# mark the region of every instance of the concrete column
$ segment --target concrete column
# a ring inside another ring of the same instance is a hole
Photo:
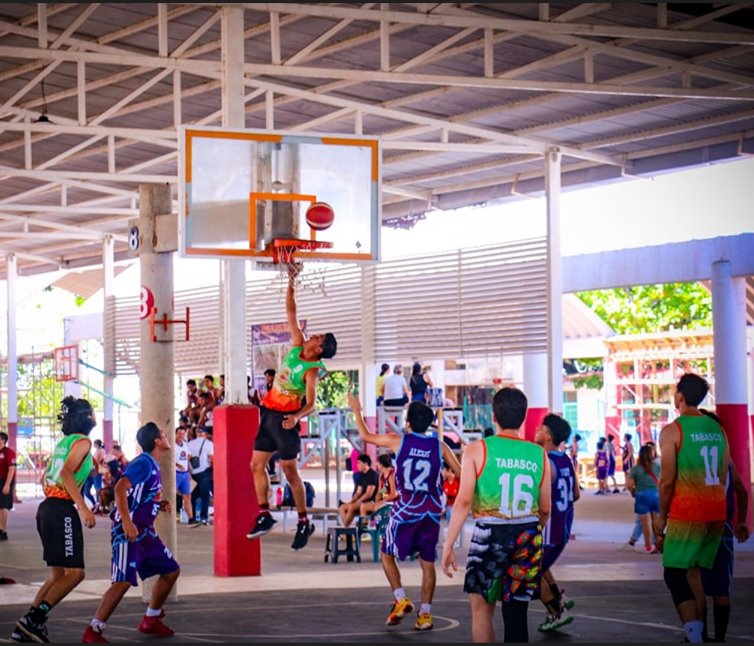
[[[563,413],[563,344],[562,265],[560,223],[561,153],[555,148],[548,150],[545,159],[545,182],[547,221],[547,247],[548,251],[547,286],[548,360],[549,367],[548,384],[548,403],[551,411],[558,414]]]
[[[16,316],[16,293],[17,271],[17,258],[15,254],[8,254],[7,259],[7,409],[8,413],[7,428],[9,439],[8,444],[11,449],[16,450],[18,415],[18,399],[17,384],[18,380],[17,359]]]
[[[246,260],[222,260],[223,318],[223,362],[225,378],[225,404],[248,404],[248,394],[246,376],[249,368],[247,364],[246,277]],[[222,7],[221,25],[222,37],[221,53],[222,57],[222,125],[226,127],[245,128],[244,79],[244,11],[242,6],[228,5]]]
[[[113,326],[108,324],[107,311],[108,305],[114,301],[113,285],[115,276],[114,269],[114,240],[112,236],[107,236],[103,243],[103,268],[104,302],[102,328],[103,335],[104,373],[104,412],[102,424],[103,441],[107,450],[111,447],[113,439],[113,405],[115,361],[115,343]]]
[[[362,362],[359,374],[360,382],[359,387],[360,397],[366,423],[372,432],[377,430],[376,393],[376,378],[379,373],[379,367],[384,360],[381,356],[377,358],[375,349],[377,331],[375,322],[376,314],[376,266],[362,266],[361,271],[362,338]],[[368,445],[371,457],[376,458],[376,447]]]
[[[548,387],[548,370],[549,366],[548,355],[543,353],[528,353],[523,355],[523,390],[527,397],[528,401],[527,415],[524,424],[524,439],[534,441],[536,430],[541,424],[543,419],[549,412],[548,400],[549,396]]]
[[[152,339],[148,314],[140,321],[140,388],[141,402],[140,425],[152,421],[159,425],[171,440],[171,450],[160,463],[164,499],[174,502],[176,489],[175,481],[174,408],[172,389],[175,368],[173,340],[174,330],[172,325],[155,325],[156,342]],[[172,213],[171,189],[168,184],[149,184],[139,186],[140,200],[140,216],[139,220],[141,289],[142,297],[156,309],[155,320],[165,317],[169,320],[174,319],[173,302],[173,271],[172,252],[156,252],[156,217]],[[169,513],[159,513],[155,523],[155,528],[166,546],[176,555],[176,533],[175,510]],[[142,586],[142,595],[145,600],[149,599],[154,579],[150,578]],[[175,587],[170,597],[175,598],[176,591]]]
[[[730,261],[722,260],[712,263],[712,299],[714,332],[715,394],[716,412],[721,419],[728,436],[731,456],[747,488],[751,500],[750,438],[747,395],[746,320],[745,279],[732,277]]]
[[[256,408],[249,404],[246,377],[247,369],[246,260],[222,260],[223,339],[222,343],[225,380],[225,399],[214,415],[214,434],[217,452],[214,475],[215,505],[214,549],[214,572],[216,576],[260,575],[261,571],[261,540],[247,540],[245,536],[259,511],[250,466],[253,442],[258,418]],[[222,125],[231,128],[245,128],[244,83],[244,11],[241,5],[223,5],[221,9],[221,53]]]

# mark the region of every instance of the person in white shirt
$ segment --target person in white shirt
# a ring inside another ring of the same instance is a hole
[[[176,493],[182,497],[182,507],[186,512],[188,518],[187,523],[194,525],[194,518],[193,507],[191,499],[191,477],[189,473],[189,443],[186,439],[187,429],[179,426],[175,432],[175,451],[176,473]]]
[[[190,527],[208,526],[209,516],[208,509],[213,475],[212,471],[214,450],[213,443],[208,436],[204,427],[198,427],[197,432],[197,437],[188,443],[189,463],[189,468],[192,478],[196,481],[196,486],[192,492],[191,497],[194,521]],[[201,501],[201,509],[197,512],[197,501]]]
[[[384,395],[383,406],[396,407],[404,406],[408,403],[411,394],[407,383],[402,373],[402,365],[396,364],[392,374],[384,379]]]

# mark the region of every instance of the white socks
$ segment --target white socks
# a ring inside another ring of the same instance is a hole
[[[149,605],[146,611],[146,616],[149,617],[157,617],[161,614],[161,609],[152,609]]]
[[[394,590],[394,596],[396,600],[396,601],[400,603],[406,596],[405,591],[405,589],[401,587]]]
[[[431,614],[431,604],[426,603],[422,603],[420,607],[420,609],[419,613],[422,614]]]
[[[703,631],[703,621],[692,621],[684,624],[684,627],[688,641],[691,643],[702,643],[703,641],[702,635]]]
[[[90,624],[95,632],[102,633],[104,632],[106,626],[106,622],[101,621],[96,618],[93,618],[90,623]]]

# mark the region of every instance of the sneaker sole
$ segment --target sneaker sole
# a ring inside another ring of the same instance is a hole
[[[414,625],[414,629],[418,631],[423,631],[432,630],[433,628],[433,624],[429,624],[429,625],[420,626]]]
[[[274,525],[268,529],[254,532],[253,531],[246,534],[246,538],[249,539],[253,539],[258,538],[265,535],[270,532],[271,532],[274,527]]]
[[[21,624],[17,622],[16,626],[16,630],[27,640],[26,643],[49,643],[49,640],[40,637],[29,631]]]
[[[568,616],[566,619],[561,622],[556,622],[558,623],[553,624],[551,630],[556,630],[567,625],[568,625],[573,622],[574,618],[573,616]]]

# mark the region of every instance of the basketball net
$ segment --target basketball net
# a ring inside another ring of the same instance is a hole
[[[302,249],[314,249],[328,246],[327,244],[314,241],[298,240],[291,239],[290,241],[277,241],[273,249],[273,263],[279,269],[278,282],[278,292],[281,299],[285,297],[288,285],[292,284],[297,293],[306,292],[319,293],[327,298],[325,286],[326,272],[326,265],[322,263],[314,263],[315,266],[309,266],[305,269],[302,261],[296,259],[296,252]]]

